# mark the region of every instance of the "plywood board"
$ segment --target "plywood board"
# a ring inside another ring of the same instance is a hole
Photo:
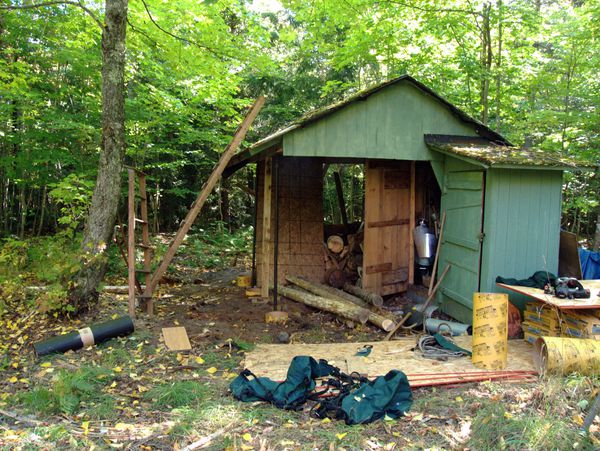
[[[559,253],[558,276],[574,277],[578,279],[582,279],[582,273],[581,264],[578,251],[578,247],[577,236],[574,234],[569,232],[561,231],[560,234]]]
[[[180,351],[191,350],[191,346],[185,327],[172,327],[168,328],[162,328],[162,332],[164,339],[166,347],[171,351]]]
[[[580,280],[581,284],[586,288],[590,289],[591,295],[590,299],[561,299],[549,294],[545,294],[542,289],[528,287],[509,285],[501,283],[495,285],[517,293],[522,294],[545,303],[556,306],[560,309],[600,309],[600,296],[597,295],[600,293],[600,280]]]
[[[455,373],[486,372],[472,365],[470,357],[465,357],[444,362],[424,358],[414,351],[417,338],[411,337],[391,341],[359,343],[295,344],[282,345],[274,344],[260,344],[251,352],[247,353],[242,365],[260,376],[265,376],[277,380],[284,380],[290,363],[294,356],[307,355],[317,359],[324,359],[347,373],[355,371],[370,377],[384,375],[394,368],[406,373],[410,382],[412,374],[413,380],[422,379],[424,374],[430,374],[435,377],[440,377],[447,373]],[[532,346],[523,340],[510,340],[508,348],[508,364],[505,370],[522,371],[535,371],[532,360]],[[455,343],[466,349],[471,349],[471,336],[455,337]],[[371,354],[367,357],[355,356],[357,350],[368,344],[373,346]]]

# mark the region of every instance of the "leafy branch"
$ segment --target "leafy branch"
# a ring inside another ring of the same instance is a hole
[[[78,7],[84,11],[88,16],[92,18],[101,29],[104,30],[104,25],[92,11],[84,5],[82,1],[57,0],[41,3],[36,3],[21,5],[6,5],[0,6],[0,10],[18,10],[39,8],[51,6],[62,5],[70,5]]]

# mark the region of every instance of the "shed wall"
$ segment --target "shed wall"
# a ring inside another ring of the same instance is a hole
[[[439,158],[424,143],[423,135],[427,133],[478,136],[472,126],[463,122],[452,114],[448,108],[432,97],[410,84],[406,83],[391,86],[369,97],[363,101],[350,104],[337,112],[318,121],[284,135],[283,140],[284,155],[294,156],[345,157],[410,160],[424,161]]]
[[[283,284],[286,274],[305,277],[312,280],[321,282],[324,276],[323,243],[323,180],[322,176],[323,166],[321,160],[295,157],[281,157],[279,165],[279,226],[279,245],[278,274],[279,282]],[[259,174],[257,204],[258,209],[256,254],[257,270],[257,280],[261,281],[262,269],[262,230],[263,208],[263,161],[256,166]],[[272,281],[274,240],[275,234],[275,195],[272,191],[271,219],[270,272]]]
[[[504,277],[527,278],[540,269],[557,274],[561,211],[562,171],[505,169],[489,169],[486,186],[483,253],[481,283],[481,291],[502,291],[495,284],[495,278],[500,275]],[[511,301],[522,307],[525,299],[521,296],[510,293]]]

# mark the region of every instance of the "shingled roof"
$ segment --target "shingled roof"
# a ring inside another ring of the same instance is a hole
[[[593,166],[585,162],[575,160],[571,157],[567,157],[556,153],[533,148],[520,148],[491,141],[482,137],[439,135],[427,134],[424,140],[430,149],[449,154],[479,163],[487,167],[510,167],[517,166],[521,167],[567,169],[578,169],[593,168]]]

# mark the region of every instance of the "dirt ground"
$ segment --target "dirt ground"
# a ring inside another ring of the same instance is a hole
[[[76,320],[58,320],[15,306],[15,311],[1,319],[0,339],[3,370],[0,382],[0,444],[3,449],[89,449],[93,448],[158,449],[180,449],[195,441],[210,438],[202,447],[212,449],[270,450],[279,449],[598,449],[598,423],[593,424],[590,437],[582,437],[577,432],[589,403],[598,392],[598,379],[574,375],[568,378],[554,378],[528,384],[481,383],[451,388],[417,389],[413,391],[414,403],[408,417],[358,426],[347,426],[340,421],[318,420],[310,417],[308,408],[298,412],[281,410],[261,403],[239,403],[228,392],[228,385],[239,371],[244,348],[255,343],[277,343],[282,332],[286,332],[293,342],[316,343],[380,340],[385,333],[369,326],[350,327],[346,322],[292,301],[283,301],[283,309],[289,312],[290,319],[285,325],[265,324],[264,315],[273,308],[269,303],[251,300],[233,282],[242,269],[213,272],[187,271],[184,282],[161,286],[154,317],[139,314],[134,335],[63,355],[38,358],[33,354],[31,344],[44,338],[124,314],[127,310],[126,296],[102,294],[98,310]],[[189,353],[168,352],[161,341],[161,327],[185,326],[193,348]],[[59,406],[52,410],[45,405],[44,395],[65,392],[66,381],[71,381],[65,396],[79,395],[79,403],[72,409]],[[77,391],[70,376],[91,374],[100,369],[104,372],[97,383],[94,395]],[[390,303],[395,311],[403,309],[404,301],[398,298]]]

